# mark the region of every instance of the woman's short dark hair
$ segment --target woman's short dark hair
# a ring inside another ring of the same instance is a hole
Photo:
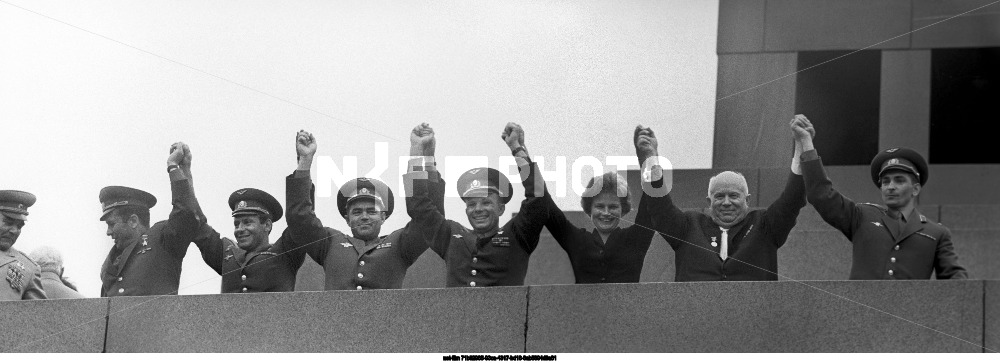
[[[589,181],[581,199],[581,204],[583,209],[586,214],[590,215],[594,198],[599,195],[604,193],[613,194],[619,197],[622,208],[622,215],[628,214],[631,209],[631,205],[629,199],[629,194],[627,182],[625,179],[615,172],[609,172],[600,176],[596,176]]]

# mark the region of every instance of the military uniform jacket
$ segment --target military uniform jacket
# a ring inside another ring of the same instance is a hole
[[[502,286],[519,286],[523,284],[527,270],[529,256],[537,246],[540,232],[548,218],[551,197],[544,188],[544,183],[538,183],[543,192],[541,197],[535,196],[536,185],[534,181],[537,175],[541,182],[536,163],[518,164],[522,174],[527,170],[529,174],[523,183],[525,190],[525,198],[518,213],[492,236],[479,239],[474,232],[454,221],[446,219],[434,206],[429,197],[434,182],[428,178],[420,176],[420,172],[407,173],[405,177],[413,182],[404,184],[413,189],[407,192],[407,210],[418,227],[421,238],[425,240],[432,250],[444,259],[446,266],[446,286],[451,287]]]
[[[45,270],[42,274],[41,282],[48,299],[76,299],[85,298],[82,294],[66,286],[60,277],[56,272]]]
[[[332,228],[325,227],[315,213],[311,200],[307,198],[296,198],[296,203],[302,204],[296,209],[298,213],[288,212],[288,223],[296,241],[303,245],[309,256],[325,268],[325,290],[397,289],[402,287],[407,269],[429,248],[423,241],[412,234],[414,221],[410,221],[403,229],[397,230],[386,236],[379,237],[377,241],[363,241],[355,237],[346,235]],[[308,173],[296,173],[289,180],[288,189],[308,193],[311,183]],[[438,205],[443,205],[443,188],[438,188],[435,193]]]
[[[11,247],[6,251],[0,251],[0,272],[4,279],[0,286],[0,301],[46,299],[47,295],[43,289],[41,278],[41,268],[33,261],[15,248]]]
[[[635,217],[634,224],[626,228],[617,228],[612,231],[605,243],[597,230],[589,232],[585,229],[575,227],[554,203],[549,206],[551,212],[545,226],[569,256],[577,283],[632,283],[639,282],[644,260],[654,234],[652,227],[652,220],[665,218],[662,214],[667,208],[662,205],[666,198],[656,198],[643,193]],[[662,187],[663,179],[660,179],[647,187],[658,188]]]
[[[697,281],[778,281],[777,250],[785,243],[788,235],[795,225],[800,209],[806,205],[805,190],[802,176],[789,172],[784,192],[768,208],[751,210],[742,221],[728,229],[728,258],[724,262],[719,255],[721,244],[721,229],[708,214],[693,211],[685,212],[676,207],[667,195],[665,218],[654,219],[654,227],[670,245],[675,252],[676,282]]]
[[[929,279],[934,271],[938,279],[967,279],[967,271],[958,264],[958,257],[954,251],[950,231],[942,225],[931,221],[915,209],[906,219],[905,223],[888,215],[886,208],[879,205],[853,202],[834,189],[816,152],[812,150],[803,154],[802,168],[808,192],[808,199],[825,221],[842,232],[853,243],[852,264],[850,279],[855,280],[888,279]]]
[[[305,258],[306,248],[295,242],[299,241],[292,237],[292,228],[290,224],[275,243],[260,251],[245,251],[229,238],[221,238],[220,234],[206,224],[194,242],[199,248],[206,263],[222,276],[222,293],[261,292],[283,292],[294,291],[297,273]],[[308,182],[304,184],[293,175],[286,178],[286,215],[290,222],[293,215],[312,214],[311,193],[311,186]]]
[[[200,212],[189,180],[181,179],[171,182],[173,208],[167,220],[156,223],[137,241],[121,249],[116,246],[111,249],[101,269],[102,286],[101,297],[163,295],[176,295],[178,291],[182,262],[189,245],[201,226]]]

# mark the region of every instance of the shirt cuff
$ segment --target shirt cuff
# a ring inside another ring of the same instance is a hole
[[[819,159],[818,152],[814,149],[812,150],[804,151],[801,156],[799,161],[805,162]]]

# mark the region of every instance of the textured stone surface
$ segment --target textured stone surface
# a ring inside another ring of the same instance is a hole
[[[984,352],[996,353],[1000,353],[1000,281],[984,281],[985,302],[984,341]]]
[[[407,271],[403,284],[403,288],[441,288],[445,287],[446,267],[442,258],[428,248]]]
[[[850,271],[852,264],[852,246],[849,241],[841,232],[834,230],[828,231],[793,231],[789,236],[785,245],[778,251],[778,271],[780,280],[845,280],[849,278]]]
[[[944,165],[932,164],[929,171],[930,177],[921,194],[921,202],[925,204],[1000,204],[1000,188],[983,188],[984,185],[1000,180],[1000,165],[992,164]]]
[[[911,30],[910,0],[884,0],[880,1],[854,0],[827,1],[822,0],[769,0],[766,7],[765,20],[765,51],[781,51],[859,49],[871,46],[875,49],[890,49],[909,48],[910,36],[905,34]],[[845,19],[849,19],[849,24],[845,24]]]
[[[719,5],[719,26],[717,42],[717,53],[762,52],[764,43],[764,18],[765,0],[720,0]]]
[[[995,47],[1000,45],[1000,12],[1000,4],[994,4],[960,17],[955,16],[994,2],[994,0],[955,0],[921,1],[913,1],[913,15],[912,26],[913,30],[925,28],[912,34],[912,48],[921,48]]]
[[[1000,231],[996,230],[952,230],[952,240],[959,258],[959,263],[968,270],[970,279],[995,279],[1000,280],[1000,246]]]
[[[994,204],[992,205],[941,205],[941,211],[940,222],[952,230],[980,230],[985,229],[1000,230],[1000,205]]]
[[[107,341],[107,352],[477,352],[523,352],[527,287],[480,289],[430,289],[240,294],[113,298],[111,302],[111,316]]]
[[[103,351],[106,322],[105,315],[108,310],[108,299],[102,298],[88,299],[41,300],[25,301],[4,301],[0,303],[3,318],[0,323],[3,327],[0,331],[0,353],[29,352],[75,352],[98,353]]]
[[[881,68],[881,80],[879,118],[879,150],[903,146],[913,149],[925,156],[929,156],[930,132],[931,55],[929,50],[906,50],[890,51],[882,51]]]
[[[531,287],[527,340],[527,352],[893,352],[981,352],[983,301],[983,281],[822,281],[794,282],[771,282],[667,283]]]
[[[739,168],[780,167],[789,164],[792,144],[787,122],[795,113],[795,93],[797,62],[797,54],[793,52],[783,53],[730,54],[718,55],[717,94],[713,148],[713,168]]]

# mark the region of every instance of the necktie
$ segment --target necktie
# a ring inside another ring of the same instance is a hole
[[[719,254],[720,258],[724,261],[728,258],[728,229],[720,228],[722,232],[721,237],[721,241]]]

